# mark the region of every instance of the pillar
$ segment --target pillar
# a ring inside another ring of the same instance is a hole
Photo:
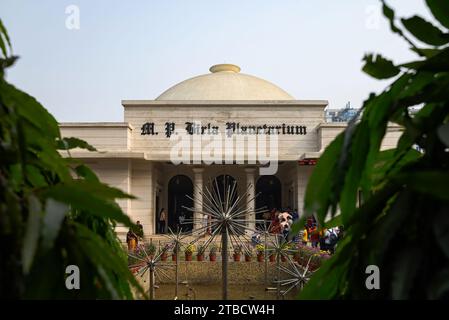
[[[193,229],[196,230],[202,226],[200,220],[202,220],[203,216],[202,212],[203,210],[203,176],[204,168],[196,167],[193,168],[194,176],[194,180],[193,184],[194,186],[193,194],[194,202],[194,222]]]
[[[255,217],[255,174],[256,168],[248,167],[250,168],[245,168],[247,188],[247,211],[245,219],[247,220],[246,226],[250,229],[255,229],[255,221],[254,223]]]

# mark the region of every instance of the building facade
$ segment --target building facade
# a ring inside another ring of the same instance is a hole
[[[194,215],[198,218],[205,209],[202,204],[202,194],[213,179],[235,181],[239,194],[260,194],[254,199],[247,202],[250,211],[263,206],[268,209],[289,207],[302,213],[305,190],[315,162],[329,143],[345,128],[346,123],[326,123],[324,110],[328,103],[326,100],[296,100],[282,89],[267,81],[240,72],[240,68],[234,65],[224,64],[211,67],[209,73],[186,80],[170,88],[154,100],[123,100],[124,121],[117,123],[60,123],[62,136],[74,136],[85,140],[97,148],[98,152],[72,150],[71,156],[84,160],[99,176],[102,181],[137,197],[132,200],[120,200],[119,205],[135,221],[139,220],[143,224],[145,235],[157,234],[158,213],[164,207],[168,215],[168,226],[174,228],[178,225],[180,215]],[[400,134],[400,127],[389,127],[382,148],[394,147]],[[118,226],[118,234],[123,235],[127,230]],[[186,207],[194,208],[194,213],[186,212]]]

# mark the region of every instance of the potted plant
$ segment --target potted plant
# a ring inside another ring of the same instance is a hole
[[[177,260],[177,256],[178,246],[175,245],[172,250],[172,261],[176,261]]]
[[[170,248],[169,244],[165,244],[163,248],[161,249],[160,250],[160,255],[161,261],[166,261],[168,257],[168,251]]]
[[[241,245],[236,245],[234,246],[234,250],[233,257],[235,262],[239,262],[241,258],[242,249]]]
[[[251,247],[247,247],[249,248],[246,248],[245,253],[245,260],[246,262],[250,262],[252,258],[253,254],[253,251]]]
[[[197,256],[197,261],[202,261],[204,260],[204,256],[205,250],[206,249],[204,245],[199,245],[198,248],[197,254],[196,258]]]
[[[295,249],[293,253],[293,260],[296,262],[300,262],[300,253],[299,249]]]
[[[156,252],[156,247],[151,241],[148,245],[147,243],[145,250],[146,250],[146,254],[152,259],[154,256]]]
[[[264,260],[264,255],[265,249],[264,245],[260,244],[258,244],[257,246],[256,244],[257,260],[259,262],[263,262]]]
[[[216,259],[217,249],[218,249],[216,245],[212,245],[210,249],[209,256],[210,261],[212,262],[216,261]]]
[[[287,262],[289,252],[291,251],[291,247],[289,243],[286,243],[282,245],[281,257],[280,257],[282,262]]]
[[[184,253],[185,251],[185,260],[188,261],[192,261],[192,257],[193,253],[195,250],[195,246],[192,244],[188,244],[186,247]]]

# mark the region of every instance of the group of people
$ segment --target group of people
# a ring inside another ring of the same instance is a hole
[[[302,245],[307,245],[310,243],[312,247],[319,248],[324,251],[327,251],[331,253],[334,253],[337,244],[342,235],[342,227],[328,228],[319,228],[317,222],[313,216],[308,219],[303,231],[302,240]]]
[[[157,219],[157,233],[161,234],[165,234],[166,233],[167,223],[167,213],[165,209],[166,208],[162,208],[159,213]],[[177,230],[185,231],[187,229],[186,224],[187,215],[185,211],[181,211],[178,216],[178,220],[176,226]]]

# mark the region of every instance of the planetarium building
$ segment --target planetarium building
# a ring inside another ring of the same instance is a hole
[[[103,182],[134,195],[137,199],[119,201],[119,205],[135,221],[140,220],[147,236],[157,233],[158,212],[164,207],[168,217],[167,226],[174,229],[179,224],[179,215],[185,215],[185,207],[194,208],[194,212],[189,214],[198,218],[204,210],[202,203],[203,191],[212,180],[236,182],[237,192],[250,198],[246,201],[249,214],[248,221],[252,220],[256,207],[297,209],[301,215],[306,185],[316,162],[325,148],[345,127],[346,123],[325,123],[326,100],[297,100],[277,86],[265,80],[240,72],[239,66],[228,64],[211,66],[210,72],[181,82],[168,89],[154,100],[123,100],[124,122],[112,123],[60,123],[62,136],[81,138],[93,145],[99,152],[73,150],[70,156],[81,159],[95,171]],[[394,147],[400,134],[400,127],[390,127],[383,143],[383,148]],[[117,231],[122,236],[126,230],[119,227]],[[187,230],[198,227],[192,224]],[[251,200],[256,193],[260,195]]]

